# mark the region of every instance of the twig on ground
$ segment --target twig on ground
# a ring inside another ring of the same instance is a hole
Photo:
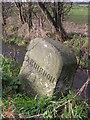
[[[88,84],[90,82],[90,78],[87,79],[87,80],[77,93],[76,93],[74,97],[67,101],[61,105],[57,106],[56,109],[57,109],[72,101],[73,101],[73,100],[77,95],[81,94],[84,89]]]
[[[41,114],[30,116],[30,118],[39,118],[45,115],[43,114],[45,113]]]
[[[60,105],[59,104],[56,108],[56,110],[63,106],[64,106],[68,103],[69,103],[74,100],[74,99],[77,95],[81,94],[84,89],[88,84],[90,82],[90,78],[87,79],[87,80],[77,93],[76,93],[74,97],[73,97],[69,100]],[[41,114],[30,116],[30,118],[39,118],[44,116],[44,112],[43,114]],[[73,115],[73,110],[72,113]]]

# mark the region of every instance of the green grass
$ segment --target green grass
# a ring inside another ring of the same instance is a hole
[[[74,15],[88,15],[88,8],[85,6],[79,7],[81,6],[73,6],[70,12]]]
[[[1,116],[2,112],[1,108],[2,106],[2,101],[0,96],[0,120],[3,118]]]
[[[11,103],[11,107],[13,112],[18,115],[21,114],[22,114],[24,118],[25,117],[32,118],[32,116],[42,114],[42,116],[39,116],[39,120],[41,118],[46,118],[44,119],[49,118],[47,119],[56,118],[65,118],[63,119],[68,118],[74,119],[73,118],[79,119],[83,120],[82,119],[88,118],[88,106],[87,102],[83,100],[78,97],[74,98],[74,100],[70,102],[67,102],[69,100],[74,97],[74,93],[70,92],[69,93],[67,96],[62,96],[64,97],[57,99],[59,100],[52,100],[52,98],[48,97],[42,97],[38,99],[36,97],[32,99],[31,99],[25,95],[18,94],[12,98]],[[8,100],[4,99],[3,98],[4,105],[6,106],[6,110],[8,107]],[[66,101],[67,103],[68,104],[64,104]],[[57,107],[60,106],[62,107]]]
[[[20,37],[14,36],[5,40],[5,43],[14,44],[16,44],[18,46],[24,46],[24,47],[28,46],[29,42],[28,40],[24,40]]]
[[[87,6],[82,5],[84,6],[74,5],[71,10],[69,14],[69,17],[67,19],[68,21],[73,22],[78,24],[82,24],[80,25],[87,23],[88,23],[88,10]]]
[[[86,15],[70,15],[67,19],[67,21],[75,23],[81,25],[89,23],[88,22],[88,16]]]
[[[80,40],[79,36],[75,35],[73,36],[71,37],[73,37],[70,41],[66,41],[65,44],[66,45],[70,47],[73,51],[77,59],[77,63],[78,63],[80,54],[80,50],[81,49],[81,50],[82,52],[80,65],[83,67],[90,67],[90,60],[87,59],[89,58],[84,57],[85,53],[89,52],[88,51],[88,45],[89,44],[85,45],[86,41],[88,41],[87,37],[81,37],[81,43],[80,42]],[[82,45],[81,46],[81,48],[80,48],[80,44]],[[83,48],[83,46],[84,46],[84,47]]]
[[[32,99],[28,97],[24,92],[23,94],[19,92],[18,93],[20,82],[17,76],[18,76],[20,68],[19,64],[17,62],[13,61],[13,66],[14,76],[12,76],[11,65],[11,60],[7,58],[5,58],[1,60],[0,63],[2,62],[2,74],[3,92],[3,107],[7,112],[8,110],[8,92],[11,92],[11,101],[10,105],[11,105],[12,112],[18,116],[20,114],[22,114],[23,117],[27,117],[31,118],[35,115],[40,115],[39,118],[49,119],[54,118],[64,119],[68,118],[75,119],[73,118],[80,119],[87,119],[88,117],[88,105],[86,100],[83,100],[77,96],[73,99],[72,98],[76,95],[73,92],[69,91],[70,92],[66,95],[68,96],[62,96],[62,97],[57,99],[57,100],[51,98],[53,97],[46,97],[36,98],[38,97],[32,98]],[[78,44],[76,43],[75,43],[76,45]],[[64,103],[67,102],[66,104]]]
[[[16,90],[17,92],[20,84],[20,80],[19,82],[18,76],[20,69],[20,64],[19,66],[18,62],[15,61],[8,58],[5,58],[1,59],[0,57],[0,64],[2,64],[2,97],[5,98],[6,98],[9,92],[12,92],[12,94],[16,94],[17,93]],[[13,67],[13,72],[12,70]]]
[[[73,9],[71,10],[71,14],[76,15],[88,15],[88,10],[86,9],[80,8],[82,9]]]

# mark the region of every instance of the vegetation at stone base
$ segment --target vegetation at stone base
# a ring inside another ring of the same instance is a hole
[[[2,58],[1,60],[0,58],[0,63],[2,63],[2,85],[3,89],[2,92],[3,90],[2,94],[4,98],[7,97],[8,93],[11,92],[13,93],[11,94],[15,94],[18,89],[18,88],[20,84],[20,82],[17,76],[18,76],[20,68],[19,64],[15,61],[8,58]],[[13,66],[13,71],[12,69]]]
[[[17,78],[20,68],[19,64],[15,61],[11,61],[11,59],[7,58],[2,58],[4,59],[0,59],[0,62],[2,62],[2,74],[3,92],[3,105],[4,109],[8,110],[8,92],[11,92],[11,106],[13,114],[15,114],[19,117],[20,113],[22,117],[27,117],[32,118],[36,117],[43,118],[73,118],[71,119],[75,118],[80,119],[88,118],[88,105],[86,100],[82,100],[81,98],[77,97],[76,96],[73,100],[72,98],[73,98],[75,94],[74,93],[69,91],[69,94],[67,96],[63,96],[57,100],[53,100],[51,99],[53,98],[49,97],[44,98],[44,97],[37,99],[37,97],[31,99],[25,95],[23,92],[23,94],[18,91],[19,89],[20,81],[19,83],[18,76]],[[14,74],[12,76],[12,69],[11,62],[13,62],[13,72]],[[68,101],[69,99],[70,101],[70,102]],[[66,104],[64,103],[67,102]]]
[[[83,119],[88,118],[88,105],[86,101],[82,100],[78,97],[74,98],[74,100],[64,105],[63,104],[72,98],[75,95],[71,92],[69,92],[69,94],[67,96],[60,98],[57,100],[52,100],[52,99],[48,97],[47,98],[41,97],[43,98],[37,99],[38,98],[31,99],[25,95],[18,94],[14,96],[13,97],[11,101],[11,106],[12,110],[15,114],[19,116],[19,113],[20,115],[21,113],[22,117],[34,118],[37,114],[37,118],[39,115],[39,118],[70,118],[74,119],[72,118]],[[3,99],[4,105],[5,105],[7,109],[8,107],[8,101],[5,99]],[[58,106],[61,106],[59,109]]]
[[[75,35],[74,35],[71,40],[69,40],[63,43],[66,45],[70,47],[73,51],[76,56],[77,60],[77,64],[79,61],[80,58],[80,66],[85,67],[90,67],[90,60],[88,60],[88,38],[86,37],[82,37]]]

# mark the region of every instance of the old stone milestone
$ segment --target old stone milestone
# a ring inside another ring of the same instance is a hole
[[[28,47],[24,60],[23,64],[20,71],[19,77],[21,81],[23,90],[27,93],[29,97],[42,96],[54,96],[58,97],[62,94],[60,93],[66,93],[71,87],[73,82],[73,78],[76,70],[77,64],[76,59],[72,52],[69,48],[58,41],[49,38],[45,39],[41,38],[37,38],[33,40],[32,39]]]

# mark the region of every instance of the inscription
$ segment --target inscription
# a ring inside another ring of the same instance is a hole
[[[32,59],[27,56],[27,60],[25,61],[29,61],[28,62],[33,68],[34,66],[34,70],[35,69],[48,79],[53,83],[55,80],[55,78],[51,75],[49,74],[41,67]]]

